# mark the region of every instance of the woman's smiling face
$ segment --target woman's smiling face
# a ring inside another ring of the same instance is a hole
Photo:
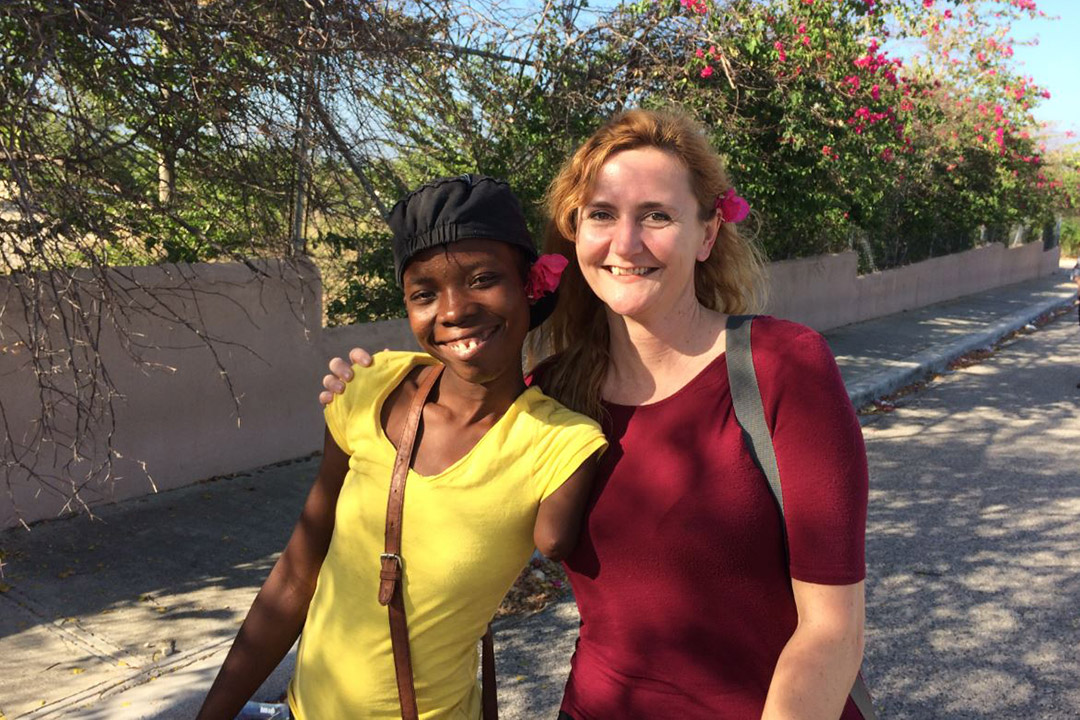
[[[439,360],[462,379],[476,384],[487,384],[509,372],[516,373],[516,380],[520,382],[522,345],[529,328],[529,307],[522,278],[523,258],[518,250],[503,242],[480,239],[468,239],[429,249],[415,255],[405,269],[403,279],[405,302],[411,328],[422,349]]]
[[[593,291],[613,313],[643,322],[662,321],[672,313],[690,307],[695,303],[694,272],[696,263],[708,258],[719,226],[716,216],[702,221],[700,205],[690,186],[690,174],[676,156],[652,146],[620,152],[610,157],[599,170],[591,196],[579,211],[576,240],[576,255],[584,277]]]

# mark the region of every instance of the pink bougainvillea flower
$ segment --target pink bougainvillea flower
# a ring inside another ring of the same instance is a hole
[[[546,254],[540,256],[530,269],[525,289],[526,295],[530,303],[534,303],[540,298],[553,292],[558,286],[563,272],[568,265],[568,259],[559,254]]]
[[[704,52],[701,48],[697,48],[695,51],[695,56],[698,58],[703,58],[705,53]]]
[[[711,66],[706,65],[700,72],[700,78],[709,78],[714,72]]]
[[[723,222],[737,223],[745,219],[749,212],[749,205],[746,200],[736,194],[734,188],[730,188],[724,193],[717,197],[714,206],[718,211]]]
[[[934,0],[923,0],[923,6],[928,9],[931,8],[934,4]]]

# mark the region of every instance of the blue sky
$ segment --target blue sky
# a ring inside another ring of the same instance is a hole
[[[1055,18],[1021,21],[1014,24],[1011,35],[1018,41],[1038,38],[1039,42],[1036,46],[1016,45],[1014,58],[1023,73],[1032,77],[1036,83],[1050,91],[1051,97],[1035,109],[1037,120],[1051,123],[1052,129],[1062,132],[1070,130],[1080,135],[1080,32],[1080,3],[1075,0],[1037,0],[1037,7]]]

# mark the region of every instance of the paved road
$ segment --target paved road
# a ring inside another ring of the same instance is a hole
[[[874,417],[864,429],[872,474],[868,529],[869,595],[868,671],[886,718],[1080,718],[1080,475],[1077,458],[1080,447],[1080,337],[1072,312],[1038,332],[1017,340],[984,363],[956,373],[906,400],[896,412]]]
[[[1080,335],[1072,312],[1034,334],[1018,338],[982,364],[958,371],[903,399],[895,412],[863,417],[872,477],[868,534],[868,629],[865,667],[882,719],[1072,719],[1080,717],[1080,496],[1080,474],[1077,470],[1080,429]],[[511,720],[554,716],[576,631],[575,606],[566,602],[540,616],[499,628],[502,713]]]

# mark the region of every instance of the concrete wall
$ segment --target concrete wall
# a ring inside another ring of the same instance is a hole
[[[121,396],[115,398],[114,477],[109,483],[88,482],[81,497],[91,505],[145,494],[308,454],[322,447],[322,418],[316,398],[328,359],[358,345],[371,350],[416,348],[405,320],[322,329],[320,284],[313,266],[265,262],[254,270],[239,264],[178,265],[114,270],[108,277],[124,315],[101,317],[100,355]],[[64,444],[36,440],[43,404],[56,406],[59,429],[70,434],[81,420],[70,413],[63,392],[88,392],[87,377],[72,374],[65,352],[58,353],[51,371],[61,390],[41,396],[26,345],[44,331],[62,345],[72,315],[62,307],[38,308],[29,321],[14,282],[45,281],[47,277],[19,275],[0,279],[0,444],[6,427],[16,443],[3,446],[0,495],[0,528],[64,514],[72,478],[83,478],[104,455],[103,433],[87,445],[86,458],[74,460]],[[903,268],[859,277],[854,252],[771,265],[772,297],[767,311],[824,330],[1048,274],[1057,268],[1058,250],[1043,253],[1041,242],[1010,249],[993,245]],[[230,392],[204,340],[215,339],[218,356],[233,386]],[[45,483],[30,479],[29,468],[43,475]],[[112,328],[113,322],[127,330],[123,334]]]
[[[804,323],[820,331],[949,300],[996,287],[1012,284],[1052,273],[1057,267],[1059,248],[1044,252],[1042,242],[1035,242],[1009,249],[998,243],[900,268],[858,276],[856,252],[772,263],[769,268],[770,295],[766,313]]]
[[[310,393],[315,384],[321,326],[321,292],[314,267],[274,263],[261,266],[263,277],[240,264],[184,265],[120,269],[108,275],[108,285],[123,315],[92,317],[102,325],[97,339],[102,360],[119,395],[112,400],[115,422],[113,480],[102,484],[100,472],[81,492],[87,504],[144,494],[153,488],[168,489],[218,474],[228,473],[309,453],[319,438],[319,410]],[[5,460],[13,454],[25,456],[27,468],[3,467],[9,495],[0,502],[0,525],[9,526],[19,514],[26,522],[62,513],[71,478],[79,478],[103,461],[108,448],[101,432],[83,446],[86,459],[58,472],[77,420],[66,409],[72,403],[54,392],[39,398],[28,351],[0,355],[0,400],[15,447],[5,447]],[[88,387],[90,373],[73,374],[62,338],[75,316],[62,306],[28,321],[16,284],[42,279],[16,276],[0,279],[0,300],[7,310],[0,319],[1,344],[23,348],[31,342],[29,328],[51,334],[61,348],[53,361],[52,375],[62,388]],[[35,440],[44,402],[59,407],[56,423],[63,435],[53,442]],[[232,385],[231,392],[203,339],[218,340],[217,353]],[[52,492],[27,477],[30,470],[56,475]],[[90,302],[102,285],[87,275],[81,302]]]
[[[328,352],[326,359],[335,356],[345,357],[348,350],[354,347],[362,347],[372,353],[383,349],[404,350],[420,350],[406,319],[399,319],[354,325],[324,328],[324,346]]]

